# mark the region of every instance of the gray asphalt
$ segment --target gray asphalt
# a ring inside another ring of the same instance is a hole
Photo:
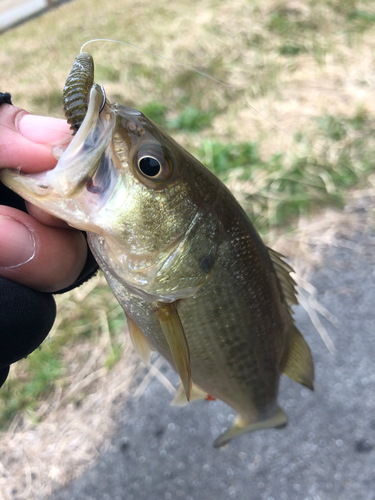
[[[154,378],[140,399],[130,397],[124,408],[109,449],[102,453],[96,464],[66,488],[53,494],[49,500],[221,500],[225,499],[258,500],[375,500],[375,234],[355,234],[351,241],[339,238],[339,246],[329,248],[323,267],[315,272],[310,280],[318,290],[318,300],[340,320],[339,328],[323,321],[338,351],[334,357],[329,353],[302,307],[296,308],[296,322],[313,351],[316,370],[315,393],[282,376],[279,402],[289,417],[289,424],[284,430],[265,430],[238,438],[221,450],[213,449],[212,442],[234,418],[233,411],[221,402],[196,402],[182,408],[169,407],[171,396],[160,382]],[[167,366],[163,372],[174,382],[176,377]]]

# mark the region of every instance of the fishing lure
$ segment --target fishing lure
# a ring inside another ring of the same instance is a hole
[[[94,82],[94,63],[91,54],[82,51],[75,59],[72,69],[67,78],[63,92],[63,106],[67,120],[74,135],[78,130],[86,115],[88,107],[88,98],[89,92]]]

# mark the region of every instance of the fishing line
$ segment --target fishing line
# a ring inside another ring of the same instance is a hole
[[[288,131],[280,127],[265,116],[253,106],[235,90],[229,85],[204,72],[186,64],[156,53],[144,48],[131,43],[112,39],[103,39],[93,39],[86,42],[81,46],[80,52],[82,52],[85,46],[91,43],[100,42],[107,42],[121,44],[142,51],[158,58],[174,64],[183,68],[194,72],[216,83],[227,90],[228,92],[237,97],[250,109],[257,115],[268,123],[274,128],[287,136],[287,137],[292,138],[292,134]],[[309,146],[315,151],[318,149],[309,141],[308,142]],[[323,182],[325,182],[323,178]]]
[[[282,128],[265,116],[253,106],[235,90],[229,85],[204,72],[186,64],[156,53],[144,48],[131,43],[117,40],[104,38],[105,39],[100,38],[98,39],[93,39],[86,42],[81,46],[80,54],[88,44],[98,42],[107,42],[121,44],[142,51],[160,59],[174,64],[183,68],[194,72],[214,82],[225,89],[231,94],[238,98],[250,109],[257,115],[264,120],[274,128],[289,138],[295,138],[289,131]],[[318,148],[310,141],[308,139],[307,143],[312,149],[314,151],[318,152]],[[323,182],[327,186],[325,179],[320,175]],[[302,148],[301,144],[296,146],[298,149]]]
[[[269,123],[273,127],[281,132],[290,136],[288,132],[282,129],[266,117],[254,107],[236,91],[228,85],[213,77],[193,67],[170,58],[160,55],[149,50],[136,45],[131,43],[110,39],[93,39],[86,42],[81,46],[80,52],[82,52],[85,46],[91,43],[98,42],[108,42],[122,44],[126,46],[134,48],[142,51],[158,58],[165,61],[170,62],[186,69],[192,71],[205,77],[216,83],[230,92],[241,100],[256,114],[261,118]]]

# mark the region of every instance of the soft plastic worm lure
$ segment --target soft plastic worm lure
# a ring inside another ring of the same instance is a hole
[[[72,69],[67,78],[63,92],[63,104],[66,117],[71,129],[73,130],[73,135],[77,132],[86,115],[88,106],[88,99],[89,93],[94,81],[94,63],[91,54],[82,51],[75,59]]]

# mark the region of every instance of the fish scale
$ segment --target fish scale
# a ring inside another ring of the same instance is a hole
[[[232,427],[215,441],[215,446],[224,446],[232,438],[244,432],[287,425],[287,418],[277,404],[280,374],[284,373],[294,380],[312,389],[314,373],[310,350],[294,324],[291,306],[297,302],[290,266],[275,252],[266,248],[243,210],[230,192],[218,178],[140,111],[104,100],[100,86],[93,84],[87,95],[85,90],[92,75],[84,73],[82,85],[73,78],[70,84],[84,93],[77,98],[89,104],[82,125],[75,124],[78,131],[53,171],[36,175],[6,170],[0,173],[3,182],[26,199],[52,214],[65,220],[72,226],[87,231],[89,245],[111,288],[126,314],[134,347],[143,359],[148,360],[151,350],[156,350],[170,362],[182,380],[172,403],[182,404],[195,399],[221,399],[237,411],[238,415]]]

